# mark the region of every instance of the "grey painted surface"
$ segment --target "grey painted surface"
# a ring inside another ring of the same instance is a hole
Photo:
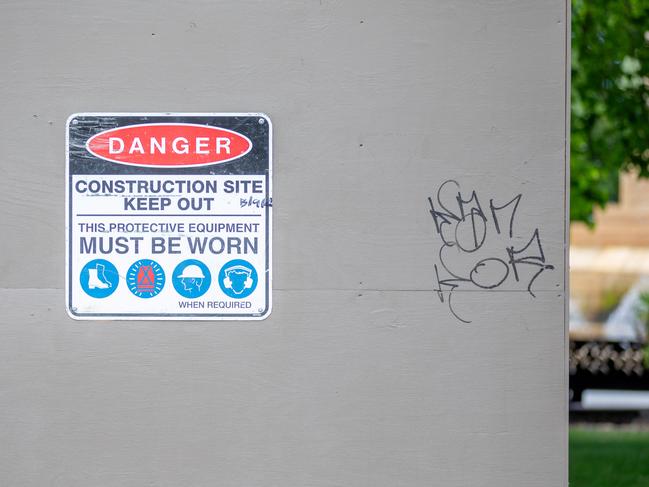
[[[566,485],[565,262],[565,124],[566,6],[564,1],[306,2],[5,2],[0,8],[0,93],[4,115],[0,121],[0,199],[4,240],[0,241],[0,358],[0,484],[14,486],[230,485],[235,486],[557,486]],[[270,114],[275,125],[274,228],[274,314],[262,323],[72,322],[64,312],[64,121],[70,113],[81,111],[262,111]],[[514,286],[495,291],[455,293],[457,305],[472,312],[472,324],[460,324],[432,292],[438,242],[425,200],[448,177],[497,200],[523,193],[517,230],[524,236],[539,227],[547,259],[556,267],[535,281],[536,299]]]

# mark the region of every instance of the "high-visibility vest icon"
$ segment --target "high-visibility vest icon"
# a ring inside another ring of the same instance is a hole
[[[147,259],[142,259],[132,264],[126,275],[126,280],[128,285],[128,289],[138,298],[151,298],[159,294],[163,289],[165,282],[165,275],[163,270],[157,262]]]
[[[137,275],[136,283],[136,287],[137,291],[142,292],[153,292],[155,285],[155,274],[152,266],[142,265],[139,269]]]

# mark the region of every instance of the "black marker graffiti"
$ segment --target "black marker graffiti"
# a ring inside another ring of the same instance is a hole
[[[466,290],[494,290],[507,282],[523,287],[532,297],[536,297],[532,289],[534,282],[544,271],[555,269],[546,261],[538,228],[534,229],[530,238],[522,244],[514,245],[521,240],[514,236],[516,214],[522,199],[521,193],[503,204],[497,204],[491,199],[484,210],[476,191],[472,190],[468,197],[462,192],[459,182],[447,179],[438,189],[435,198],[428,197],[429,212],[433,219],[435,231],[442,243],[437,253],[438,263],[434,265],[434,290],[442,303],[446,302],[451,313],[462,323],[472,322],[459,315],[454,308],[452,300],[455,291]]]

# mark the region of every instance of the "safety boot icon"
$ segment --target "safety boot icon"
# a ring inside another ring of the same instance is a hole
[[[88,289],[104,289],[111,288],[112,286],[111,282],[107,280],[104,273],[106,267],[102,264],[97,264],[94,269],[88,269],[89,276],[88,283]]]

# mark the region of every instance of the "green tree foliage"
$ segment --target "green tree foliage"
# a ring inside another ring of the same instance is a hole
[[[617,196],[618,175],[620,170],[636,169],[642,177],[649,177],[649,0],[573,0],[572,4],[571,135],[571,219],[592,223],[592,212],[595,206],[603,206]]]

